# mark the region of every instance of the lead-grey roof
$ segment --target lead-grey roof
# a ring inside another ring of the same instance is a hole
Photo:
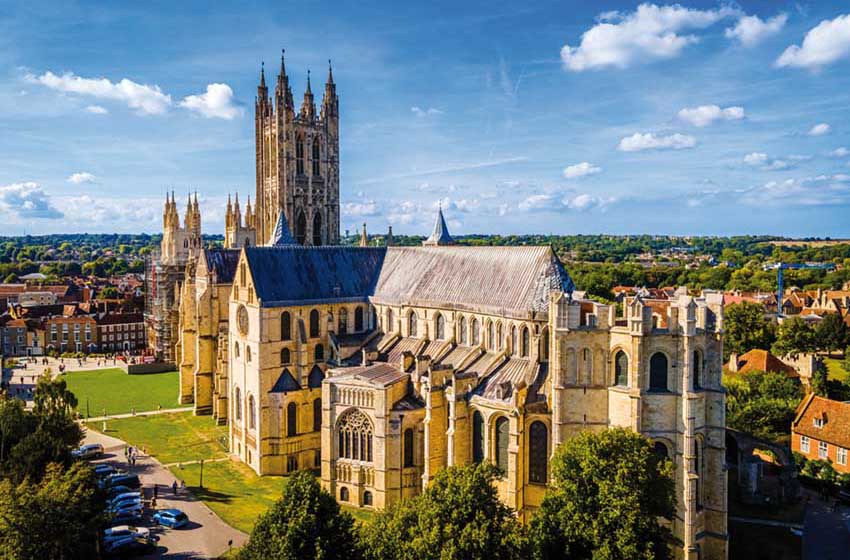
[[[290,233],[289,227],[283,211],[279,211],[278,218],[271,238],[269,241],[269,246],[278,246],[297,245],[297,243]]]
[[[326,302],[365,301],[369,298],[379,303],[398,305],[427,306],[468,310],[512,316],[547,312],[549,293],[574,290],[573,282],[550,247],[380,247],[372,248],[350,247],[287,247],[252,247],[244,248],[258,297],[264,307],[278,307]]]
[[[441,208],[439,208],[435,223],[434,228],[430,236],[423,244],[426,245],[451,245],[455,242],[449,233]]]
[[[204,258],[209,276],[215,274],[217,282],[223,284],[229,284],[233,282],[234,277],[240,254],[240,250],[236,249],[224,249],[218,248],[212,249],[208,248],[204,250]]]

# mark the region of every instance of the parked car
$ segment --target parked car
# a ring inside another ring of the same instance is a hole
[[[108,477],[104,481],[105,488],[110,488],[116,486],[125,486],[134,489],[138,489],[141,487],[141,483],[137,475],[122,473],[114,474]]]
[[[105,451],[102,445],[95,443],[96,444],[89,444],[83,445],[71,452],[72,456],[79,459],[87,460],[101,457]]]
[[[122,494],[134,491],[130,488],[125,486],[120,485],[118,486],[114,486],[109,488],[107,494],[107,499],[111,500],[112,499]]]
[[[109,464],[99,464],[94,467],[94,471],[96,476],[103,478],[115,474],[119,472],[115,467]]]
[[[116,494],[114,494],[107,499],[110,503],[124,499],[129,498],[134,498],[141,499],[141,492],[134,490],[130,490]]]
[[[149,528],[139,527],[128,525],[120,525],[105,530],[103,539],[105,544],[121,539],[129,537],[137,537],[146,539],[151,538],[158,540],[156,537],[151,537]]]
[[[130,524],[137,524],[142,521],[141,509],[135,510],[126,510],[119,512],[115,512],[112,516],[109,525],[112,527]]]
[[[156,551],[157,546],[155,540],[148,538],[143,538],[132,536],[128,536],[109,543],[104,546],[104,551],[108,556],[121,557],[138,556],[151,554]]]
[[[185,526],[189,520],[185,513],[177,509],[165,509],[156,512],[153,516],[152,519],[155,523],[176,529]]]
[[[142,508],[141,497],[130,497],[119,500],[113,501],[108,503],[108,509],[111,511],[116,511],[130,508],[135,507]]]

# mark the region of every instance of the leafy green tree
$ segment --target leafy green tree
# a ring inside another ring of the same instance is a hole
[[[556,451],[551,463],[551,481],[540,507],[532,519],[529,540],[534,549],[534,559],[604,560],[661,559],[670,557],[668,546],[669,530],[658,522],[659,518],[672,519],[675,509],[675,499],[672,462],[656,455],[649,440],[627,429],[616,428],[597,433],[586,432],[565,442]]]
[[[251,534],[248,542],[240,552],[239,558],[245,560],[275,559],[294,560],[309,558],[328,560],[338,559],[342,560],[349,559],[356,560],[359,556],[353,518],[347,512],[342,512],[334,497],[322,489],[313,474],[302,471],[288,478],[284,485],[281,498],[265,513],[260,517]]]
[[[72,558],[96,558],[99,527],[106,521],[104,499],[97,487],[94,472],[86,463],[76,463],[66,470],[55,464],[49,466],[43,479],[38,483],[28,479],[16,485],[9,479],[0,479],[0,560],[56,560]]]
[[[814,329],[807,324],[803,319],[797,316],[784,320],[778,327],[776,340],[772,348],[772,352],[778,356],[790,356],[795,358],[801,354],[813,352],[817,349],[815,333]]]
[[[781,440],[789,434],[791,421],[793,420],[796,408],[803,396],[803,390],[799,382],[781,373],[753,371],[742,375],[724,375],[723,384],[727,391],[726,406],[727,416],[726,425],[731,428],[752,434],[758,437],[770,440]]]
[[[768,349],[773,341],[774,335],[771,323],[766,319],[764,306],[754,303],[745,301],[741,303],[731,305],[726,308],[724,316],[724,361],[732,352],[741,354],[753,349]]]
[[[361,547],[367,560],[497,560],[527,557],[524,548],[526,544],[522,528],[512,515],[512,511],[499,500],[494,482],[500,471],[488,463],[473,465],[442,468],[421,495],[399,503],[378,514],[361,532]]]
[[[2,472],[2,466],[8,456],[11,449],[30,432],[34,429],[34,419],[25,410],[23,401],[16,399],[5,399],[0,396],[0,472]]]
[[[839,313],[827,313],[820,322],[816,325],[814,336],[817,348],[830,354],[845,348],[850,341],[850,333],[846,324]]]
[[[810,379],[811,389],[816,395],[828,398],[830,389],[828,381],[828,373],[825,366],[821,365],[814,370]]]

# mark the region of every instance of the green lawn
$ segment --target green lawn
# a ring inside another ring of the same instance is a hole
[[[846,383],[850,382],[850,375],[842,366],[842,360],[833,358],[826,358],[825,363],[827,367],[828,377],[831,380],[835,379]]]
[[[107,434],[116,437],[144,450],[164,464],[210,459],[226,456],[226,443],[227,431],[226,427],[216,425],[211,417],[195,416],[190,412],[181,412],[107,420]],[[89,427],[100,431],[102,427],[101,422],[92,422]]]
[[[78,411],[82,417],[91,416],[101,416],[105,408],[108,414],[130,413],[134,407],[137,412],[156,410],[161,406],[166,409],[178,407],[178,372],[137,375],[129,375],[117,368],[99,370],[68,372],[62,376],[71,391],[76,395],[78,402]]]

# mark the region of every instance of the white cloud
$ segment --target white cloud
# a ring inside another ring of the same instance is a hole
[[[764,184],[740,191],[738,194],[742,202],[755,206],[791,204],[798,206],[826,206],[850,203],[850,185],[848,181],[849,175],[824,175],[799,179],[788,179],[781,181],[771,181]]]
[[[748,154],[743,158],[743,162],[750,166],[759,167],[763,170],[782,170],[790,168],[792,165],[788,160],[771,158],[767,154],[759,152],[754,152],[749,154]],[[790,156],[786,158],[795,161],[801,161],[806,158],[803,156]]]
[[[600,173],[603,169],[588,162],[582,162],[566,167],[563,171],[563,176],[567,179],[572,179]]]
[[[72,183],[77,185],[85,183],[91,183],[95,182],[96,178],[94,175],[88,172],[79,172],[73,174],[67,178],[67,182]]]
[[[742,45],[746,47],[753,47],[768,37],[777,33],[782,30],[787,21],[787,15],[783,13],[775,16],[767,20],[762,20],[757,16],[745,16],[740,18],[735,26],[725,30],[725,36],[730,39],[735,39]]]
[[[652,133],[646,133],[644,134],[636,133],[631,136],[622,138],[618,146],[619,151],[631,152],[655,149],[661,150],[670,149],[679,150],[692,148],[696,146],[697,142],[694,137],[677,133],[665,136],[658,136]]]
[[[761,165],[765,164],[768,160],[768,155],[764,153],[758,152],[752,152],[754,153],[747,154],[744,158],[744,162],[748,165]]]
[[[28,76],[29,81],[40,84],[57,91],[122,102],[132,109],[136,109],[142,114],[161,114],[167,111],[172,102],[170,95],[164,94],[158,86],[142,85],[125,78],[116,84],[105,78],[93,79],[79,77],[70,72],[58,76],[49,71],[40,76]]]
[[[432,107],[425,109],[416,106],[411,107],[411,112],[415,114],[418,117],[424,117],[442,114],[444,112],[439,109]]]
[[[840,147],[829,153],[833,157],[841,158],[846,157],[850,154],[850,150],[849,150],[845,147]]]
[[[85,111],[92,114],[108,114],[108,110],[102,106],[96,105],[89,105],[85,107]]]
[[[598,17],[598,23],[582,34],[579,46],[564,45],[560,54],[566,69],[576,72],[607,67],[625,68],[636,63],[677,57],[685,47],[700,40],[693,34],[678,34],[686,30],[704,29],[725,18],[742,14],[739,9],[725,6],[715,10],[702,10],[687,8],[679,5],[663,6],[652,4],[642,4],[632,13],[607,12]]]
[[[565,207],[573,210],[584,211],[596,208],[603,208],[609,204],[615,202],[616,198],[602,198],[585,193],[581,193],[571,198],[565,198],[562,202]]]
[[[733,106],[722,108],[717,105],[704,105],[693,108],[683,108],[678,113],[678,118],[682,121],[698,127],[705,127],[719,120],[741,120],[746,116],[743,107],[737,106]]]
[[[359,202],[346,202],[341,205],[341,212],[344,217],[360,217],[375,216],[379,214],[378,206],[374,200],[366,200]]]
[[[528,197],[519,203],[518,206],[519,210],[523,211],[544,210],[556,210],[560,205],[560,203],[554,195],[548,194],[536,194]]]
[[[815,70],[850,55],[850,14],[839,16],[832,20],[824,20],[806,33],[802,46],[792,45],[785,50],[776,61],[776,67],[795,67]]]
[[[831,126],[827,123],[820,123],[815,125],[806,133],[810,136],[820,136],[828,134],[831,132]]]
[[[180,106],[199,113],[207,118],[219,118],[230,120],[242,114],[242,109],[234,103],[233,94],[231,87],[223,83],[213,83],[207,85],[206,92],[199,95],[191,95],[186,97],[180,102]]]
[[[18,218],[31,219],[58,219],[63,217],[63,213],[54,207],[50,198],[43,190],[39,184],[34,182],[23,182],[0,186],[0,211],[11,214],[13,219]]]

